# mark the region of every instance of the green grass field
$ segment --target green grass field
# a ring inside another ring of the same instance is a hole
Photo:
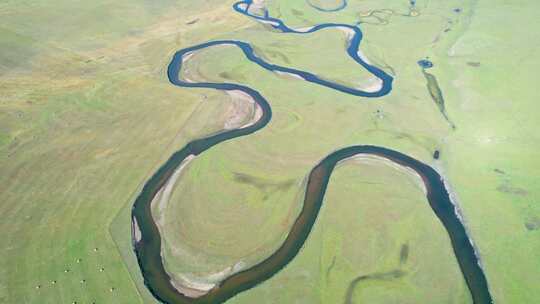
[[[356,144],[374,144],[398,150],[436,167],[446,178],[456,194],[467,227],[478,248],[495,303],[534,303],[540,295],[540,189],[538,185],[540,136],[535,131],[540,109],[536,104],[535,73],[540,64],[540,24],[535,15],[540,5],[534,1],[470,0],[435,1],[417,0],[412,17],[409,1],[350,1],[344,10],[333,13],[319,12],[302,1],[267,1],[269,12],[291,26],[303,27],[323,22],[360,23],[364,34],[362,50],[371,62],[396,76],[391,95],[373,99],[355,97],[267,71],[246,61],[241,52],[233,47],[220,47],[199,52],[188,62],[186,76],[196,80],[238,82],[259,90],[272,105],[273,117],[268,126],[257,133],[220,144],[194,159],[181,174],[163,214],[164,257],[167,270],[175,276],[213,282],[209,276],[241,261],[247,267],[263,259],[279,246],[301,206],[305,177],[320,158],[341,147]],[[222,130],[233,103],[228,95],[214,90],[177,88],[169,84],[165,71],[171,55],[178,49],[215,39],[239,39],[253,44],[258,55],[274,63],[305,70],[354,87],[368,83],[371,76],[345,54],[345,34],[335,29],[299,36],[277,33],[231,10],[232,1],[111,1],[77,2],[56,0],[52,1],[7,1],[0,4],[0,227],[6,237],[0,246],[0,303],[156,303],[144,287],[130,242],[130,206],[147,178],[174,152],[190,140]],[[284,270],[260,286],[232,298],[229,303],[470,303],[470,297],[444,230],[433,214],[414,178],[381,162],[350,160],[334,171],[319,218],[301,253]],[[436,65],[428,71],[436,77],[444,98],[446,111],[457,129],[452,130],[433,101],[417,61],[427,57]],[[318,6],[332,8],[340,1],[311,1]],[[432,160],[434,150],[441,150],[441,160]]]

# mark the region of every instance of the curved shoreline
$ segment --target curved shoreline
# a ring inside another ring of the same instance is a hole
[[[227,44],[239,47],[247,59],[270,71],[292,74],[312,83],[352,95],[367,97],[380,97],[391,92],[392,76],[364,61],[359,54],[359,46],[363,35],[358,27],[344,24],[323,24],[314,26],[304,31],[297,31],[286,26],[281,20],[270,17],[266,10],[264,17],[251,14],[248,9],[253,1],[247,0],[235,3],[233,8],[244,15],[270,24],[275,28],[285,33],[301,34],[312,33],[325,28],[345,28],[353,34],[347,47],[347,54],[360,65],[381,80],[382,84],[379,90],[371,93],[321,79],[312,73],[271,64],[258,57],[249,43],[233,40],[223,40],[213,41],[190,47],[176,52],[167,70],[169,81],[178,87],[203,88],[211,88],[224,91],[239,91],[250,96],[260,110],[259,119],[244,126],[192,141],[171,156],[146,183],[133,205],[132,212],[133,224],[132,233],[134,249],[147,287],[154,296],[163,303],[221,303],[241,292],[251,288],[273,276],[290,262],[297,254],[302,247],[310,232],[322,204],[327,185],[332,172],[338,162],[356,155],[373,155],[387,159],[397,164],[411,169],[421,176],[427,191],[427,198],[433,210],[449,234],[455,254],[475,303],[492,303],[484,274],[478,264],[474,250],[461,222],[455,215],[455,209],[448,195],[442,179],[434,169],[408,156],[386,148],[373,146],[354,146],[341,149],[328,155],[311,170],[307,183],[302,211],[295,221],[286,239],[277,251],[262,262],[230,276],[204,294],[199,295],[196,290],[183,292],[192,296],[182,294],[180,290],[187,286],[175,286],[164,267],[161,255],[161,234],[152,216],[151,203],[171,178],[179,167],[188,157],[197,155],[224,141],[253,133],[263,128],[270,121],[272,114],[270,105],[258,91],[243,85],[228,83],[193,82],[179,78],[182,65],[195,51],[209,47]]]
[[[347,0],[340,0],[342,1],[340,5],[335,8],[328,9],[320,7],[314,4],[313,4],[311,0],[305,0],[308,5],[313,8],[319,11],[324,12],[335,12],[339,11],[343,9],[347,6]]]
[[[398,163],[390,161],[389,159],[381,157],[377,155],[371,154],[358,154],[346,159],[341,160],[336,164],[339,166],[348,162],[354,161],[359,163],[368,164],[374,164],[387,166],[393,169],[401,172],[407,175],[415,183],[419,190],[421,190],[423,194],[427,196],[427,190],[426,186],[423,181],[422,177],[415,171],[408,167],[403,166]]]

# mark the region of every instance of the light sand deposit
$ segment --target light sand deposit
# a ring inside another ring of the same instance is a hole
[[[291,73],[278,71],[274,71],[277,75],[286,77],[291,78],[293,78],[306,81],[305,80],[304,78],[298,75]]]
[[[250,117],[253,118],[249,120],[248,125],[252,124],[257,121],[253,119],[258,108],[259,108],[252,98],[252,97],[245,93],[239,90],[228,90],[227,93],[231,98],[232,101],[227,109],[225,114],[226,120],[224,124],[224,129],[228,130],[240,128],[246,124],[246,120]]]

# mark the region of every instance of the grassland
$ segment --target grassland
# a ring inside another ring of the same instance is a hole
[[[253,65],[238,65],[243,56],[237,48],[223,47],[195,54],[186,70],[192,71],[186,78],[220,82],[233,80],[242,81],[258,89],[270,100],[275,111],[269,126],[256,134],[219,145],[193,160],[179,181],[172,197],[172,202],[165,212],[166,223],[163,228],[166,241],[165,260],[171,274],[202,277],[217,273],[241,260],[247,267],[267,256],[276,249],[285,236],[301,205],[302,183],[306,174],[317,161],[335,148],[360,142],[375,142],[371,139],[381,136],[377,129],[392,117],[399,117],[398,113],[386,108],[377,101],[348,96],[343,94],[336,95],[330,90],[306,84],[302,81],[273,74]],[[296,57],[315,57],[307,46],[317,43],[340,39],[335,45],[326,47],[327,57],[335,57],[332,69],[336,75],[341,71],[346,71],[344,81],[350,81],[363,76],[361,69],[355,76],[350,68],[352,60],[344,56],[343,47],[346,35],[336,30],[295,37],[305,48],[294,46],[286,35],[274,34],[273,48],[280,50],[282,61],[301,62],[292,66],[300,68],[309,68],[318,73],[323,73],[325,67],[307,67]],[[263,39],[257,40],[264,28],[257,28],[237,35],[252,38],[262,53],[267,48]],[[419,135],[423,157],[429,159],[434,147],[429,145],[429,140]],[[436,113],[437,107],[427,109],[426,117],[434,117],[435,122],[428,122],[435,127],[440,118],[430,113]],[[363,139],[354,138],[365,132],[370,135]],[[377,115],[377,110],[385,113],[382,119]],[[322,134],[319,128],[327,129],[326,134]],[[290,91],[290,82],[297,88]],[[440,132],[447,132],[444,124]],[[246,229],[242,227],[258,227],[258,229]]]
[[[0,132],[1,228],[5,237],[1,245],[0,303],[91,303],[139,303],[141,299],[108,229],[119,210],[128,204],[138,187],[163,159],[192,137],[216,129],[205,115],[225,104],[220,101],[202,103],[202,97],[195,92],[177,90],[168,84],[165,77],[165,70],[169,55],[183,44],[192,44],[218,30],[229,31],[242,24],[233,16],[224,20],[220,10],[229,12],[229,7],[216,5],[214,13],[205,6],[192,3],[188,8],[172,1],[167,5],[152,5],[144,1],[105,1],[82,3],[56,1],[52,2],[5,2],[1,4],[2,51],[0,57]],[[185,25],[191,18],[214,19],[213,26],[204,28]]]
[[[194,56],[186,68],[192,72],[184,77],[198,80],[205,79],[218,82],[234,80],[245,82],[262,91],[276,110],[273,120],[268,127],[255,135],[218,146],[193,161],[173,194],[173,202],[166,213],[167,223],[164,228],[167,245],[165,254],[170,273],[194,276],[193,272],[202,276],[219,272],[240,260],[248,265],[260,260],[274,250],[282,240],[299,208],[302,181],[305,175],[317,160],[337,147],[362,142],[374,142],[372,138],[385,136],[384,124],[399,117],[398,111],[382,109],[380,102],[335,93],[322,88],[306,85],[301,81],[278,77],[255,66],[247,64],[237,64],[242,61],[241,52],[234,48],[221,47],[202,52]],[[354,63],[344,54],[345,35],[337,30],[329,30],[307,36],[293,36],[269,32],[261,27],[240,32],[233,37],[252,40],[259,54],[271,58],[273,62],[309,70],[322,75],[332,75],[344,82],[365,81],[365,71],[350,68]],[[415,141],[419,142],[424,156],[429,158],[434,148],[434,140],[421,135]],[[320,45],[321,53],[331,64],[323,63],[318,66],[317,54],[312,51],[313,45]],[[439,119],[432,115],[434,109],[428,108],[424,117],[435,117],[435,122],[427,122],[436,128]],[[368,137],[360,140],[351,137],[364,131]],[[290,90],[289,81],[298,87],[295,92]],[[318,128],[327,129],[327,134],[321,134]],[[260,229],[238,229],[238,227],[256,227]],[[440,131],[443,135],[447,128],[441,125]],[[376,111],[384,112],[383,120]],[[238,176],[248,177],[239,182]],[[274,186],[285,184],[288,188]],[[184,218],[179,214],[191,214]],[[401,137],[400,133],[389,136]],[[273,148],[265,143],[274,143]],[[207,185],[220,185],[211,188]]]
[[[470,301],[468,291],[460,273],[444,230],[433,216],[417,179],[380,161],[360,159],[345,162],[334,172],[327,195],[316,226],[300,256],[291,263],[286,269],[260,288],[253,289],[237,297],[232,303],[251,303],[258,298],[276,297],[276,302],[289,302],[295,299],[300,303],[418,303],[419,299],[435,303],[466,303]],[[347,290],[355,279],[363,276],[372,276],[358,282],[348,298]]]
[[[300,207],[304,177],[318,160],[337,148],[354,144],[374,144],[396,149],[438,167],[455,190],[468,228],[479,250],[496,303],[533,303],[540,295],[536,285],[540,278],[540,213],[538,180],[540,164],[536,156],[540,139],[534,131],[539,114],[533,80],[540,61],[536,2],[508,4],[504,1],[417,1],[418,16],[411,18],[409,1],[350,1],[347,9],[334,13],[317,12],[302,1],[269,1],[270,13],[299,28],[322,22],[361,23],[365,38],[361,49],[372,62],[397,76],[392,94],[375,100],[352,97],[269,72],[247,62],[237,49],[225,47],[205,51],[192,58],[189,76],[199,79],[244,83],[260,91],[271,103],[274,117],[267,127],[254,135],[224,143],[193,160],[181,176],[165,213],[165,260],[168,271],[203,278],[241,260],[249,266],[265,257],[279,245]],[[164,73],[171,54],[178,49],[217,38],[240,39],[254,44],[259,55],[274,63],[304,69],[343,83],[360,85],[370,78],[344,54],[345,34],[330,30],[307,36],[284,36],[231,11],[232,1],[168,1],[157,4],[146,1],[103,1],[83,3],[59,0],[44,2],[5,2],[0,5],[0,185],[0,227],[6,237],[0,246],[0,303],[153,303],[144,287],[131,249],[129,213],[133,199],[145,180],[170,154],[191,139],[222,129],[231,103],[229,96],[216,91],[179,89],[169,85]],[[357,276],[403,271],[404,275],[363,280],[353,287],[352,303],[417,303],[429,298],[434,303],[466,303],[470,301],[447,238],[412,178],[378,163],[350,161],[335,171],[318,222],[300,255],[285,270],[258,287],[232,299],[230,303],[322,303],[346,301],[347,288]],[[456,131],[450,128],[431,99],[417,61],[427,56],[436,64],[429,72],[436,76]],[[369,16],[371,10],[384,11],[385,22]],[[438,148],[442,158],[435,163],[430,156]],[[400,257],[405,244],[409,251],[404,262]]]

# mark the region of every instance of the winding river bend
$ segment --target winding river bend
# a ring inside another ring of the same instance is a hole
[[[161,237],[151,212],[151,202],[181,164],[192,156],[197,155],[224,141],[234,138],[248,135],[261,129],[271,120],[272,112],[269,103],[259,92],[249,87],[238,84],[228,83],[192,82],[180,79],[180,73],[184,60],[198,50],[218,45],[232,45],[241,49],[248,60],[270,71],[289,73],[300,77],[306,81],[348,94],[365,97],[379,97],[389,93],[392,87],[392,77],[380,69],[367,63],[358,50],[363,34],[357,26],[330,23],[318,25],[302,31],[287,27],[281,20],[270,17],[265,9],[263,17],[250,13],[251,0],[247,0],[235,3],[233,8],[240,13],[270,25],[281,32],[295,34],[303,34],[312,33],[325,28],[342,28],[350,33],[346,54],[382,81],[378,91],[363,91],[321,79],[314,74],[304,71],[271,64],[258,57],[249,43],[233,40],[225,40],[213,41],[180,50],[173,57],[168,68],[168,78],[172,84],[181,87],[214,89],[224,91],[240,91],[250,96],[263,112],[260,119],[249,125],[192,141],[171,156],[146,183],[134,203],[132,210],[132,231],[133,245],[146,286],[155,297],[162,302],[171,304],[190,303],[222,303],[239,293],[251,288],[268,279],[282,269],[296,256],[306,240],[317,218],[332,171],[339,161],[361,154],[381,157],[417,172],[422,178],[427,190],[427,198],[432,209],[448,233],[458,262],[473,299],[476,304],[492,303],[484,273],[479,264],[478,258],[464,227],[458,216],[440,175],[429,166],[404,154],[382,147],[363,145],[347,147],[331,153],[318,163],[309,174],[303,207],[284,242],[272,255],[252,267],[232,275],[201,296],[192,297],[182,294],[173,284],[164,267],[161,255]]]

